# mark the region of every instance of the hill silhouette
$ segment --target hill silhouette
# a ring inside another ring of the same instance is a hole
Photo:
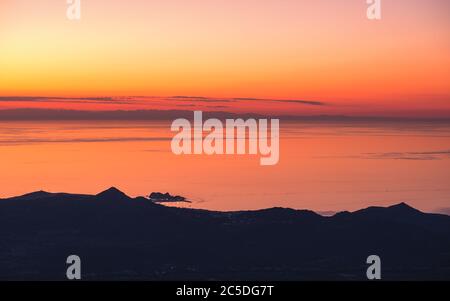
[[[133,198],[113,187],[96,195],[38,192],[0,200],[0,280],[65,280],[67,256],[75,254],[81,257],[83,279],[89,280],[365,280],[367,256],[375,254],[381,256],[383,280],[450,280],[450,216],[424,213],[403,203],[388,207],[371,207],[353,212],[341,212],[327,218],[311,211],[277,208],[252,211],[223,212],[167,207],[143,197]]]

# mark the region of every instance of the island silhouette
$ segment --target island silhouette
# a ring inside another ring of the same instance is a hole
[[[66,280],[66,258],[73,253],[81,258],[83,280],[361,280],[366,279],[367,256],[378,255],[382,263],[382,280],[450,280],[450,216],[422,212],[402,203],[388,207],[371,207],[353,212],[342,212],[329,216],[322,216],[312,211],[277,208],[249,211],[223,212],[165,206],[146,197],[132,198],[113,187],[96,195],[38,192],[0,200],[0,280]],[[169,199],[170,194],[153,193],[159,199]]]

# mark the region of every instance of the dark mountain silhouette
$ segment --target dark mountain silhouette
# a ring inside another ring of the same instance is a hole
[[[97,199],[115,201],[125,200],[124,201],[130,200],[130,196],[129,198],[126,194],[114,187],[112,187],[100,193],[95,196]]]
[[[17,197],[0,200],[0,280],[65,280],[67,256],[74,254],[81,257],[83,279],[88,280],[352,280],[366,279],[366,260],[369,255],[381,256],[383,280],[450,280],[450,217],[445,215],[423,213],[403,203],[389,207],[372,207],[353,212],[341,212],[327,218],[311,211],[276,208],[253,211],[223,212],[166,207],[143,197],[131,198],[116,188],[111,188],[96,195],[36,192]]]
[[[173,196],[168,193],[153,192],[149,195],[149,199],[154,202],[157,203],[161,203],[180,202],[191,203],[191,201],[187,200],[185,197],[176,195],[174,196]]]

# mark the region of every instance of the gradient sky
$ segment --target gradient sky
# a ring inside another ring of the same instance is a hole
[[[335,109],[328,107],[296,106],[294,112],[330,113],[364,115],[373,114],[435,116],[450,117],[450,0],[383,0],[381,21],[366,20],[366,0],[316,0],[312,1],[290,0],[243,0],[239,1],[219,0],[138,0],[132,1],[106,0],[82,0],[82,16],[80,21],[66,20],[66,0],[1,0],[0,5],[0,95],[80,97],[137,95],[154,96],[188,95],[221,98],[299,99],[325,102]],[[292,112],[293,106],[279,103],[274,109]],[[11,108],[18,105],[1,103],[0,108]],[[255,102],[249,110],[258,111],[259,104]]]
[[[70,21],[66,18],[67,0],[0,0],[0,166],[8,172],[0,173],[1,197],[40,190],[96,193],[114,184],[132,195],[144,195],[156,190],[193,198],[197,207],[225,210],[250,209],[278,206],[324,210],[358,209],[370,205],[388,205],[404,201],[420,209],[432,211],[448,208],[450,157],[449,122],[350,124],[282,123],[280,164],[262,168],[255,156],[174,156],[170,149],[170,124],[131,122],[72,121],[32,122],[31,114],[64,115],[48,109],[80,110],[84,112],[64,112],[88,116],[87,110],[192,110],[305,115],[340,115],[450,118],[450,0],[382,0],[382,21],[370,21],[366,18],[367,0],[82,0],[81,21]],[[23,119],[10,117],[22,113],[28,117]]]

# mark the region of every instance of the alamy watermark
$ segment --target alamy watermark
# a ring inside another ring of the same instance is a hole
[[[66,0],[68,7],[67,5],[66,15],[69,20],[80,20],[81,18],[81,0]],[[365,0],[368,5],[368,7],[366,13],[368,19],[371,20],[380,20],[381,18],[381,0]]]
[[[381,278],[381,260],[379,256],[377,255],[371,255],[367,258],[366,263],[370,265],[367,270],[366,275],[369,280],[380,280]]]
[[[250,154],[254,155],[261,154],[260,165],[276,165],[279,161],[279,119],[270,119],[270,134],[269,131],[269,123],[268,119],[261,119],[257,120],[251,118],[244,121],[243,119],[226,119],[225,124],[219,119],[214,118],[203,121],[202,111],[194,111],[194,123],[192,127],[190,120],[182,118],[174,120],[171,126],[171,131],[178,132],[173,138],[171,144],[172,152],[177,155],[186,154],[228,155],[239,154],[237,155]]]
[[[66,12],[66,15],[69,20],[80,20],[81,16],[81,0],[66,0],[68,5]]]
[[[367,12],[366,12],[368,20],[381,20],[381,0],[366,0],[368,5]]]
[[[67,269],[66,272],[66,276],[68,280],[81,280],[81,260],[79,256],[75,255],[69,255],[66,260],[66,264],[70,264]]]

